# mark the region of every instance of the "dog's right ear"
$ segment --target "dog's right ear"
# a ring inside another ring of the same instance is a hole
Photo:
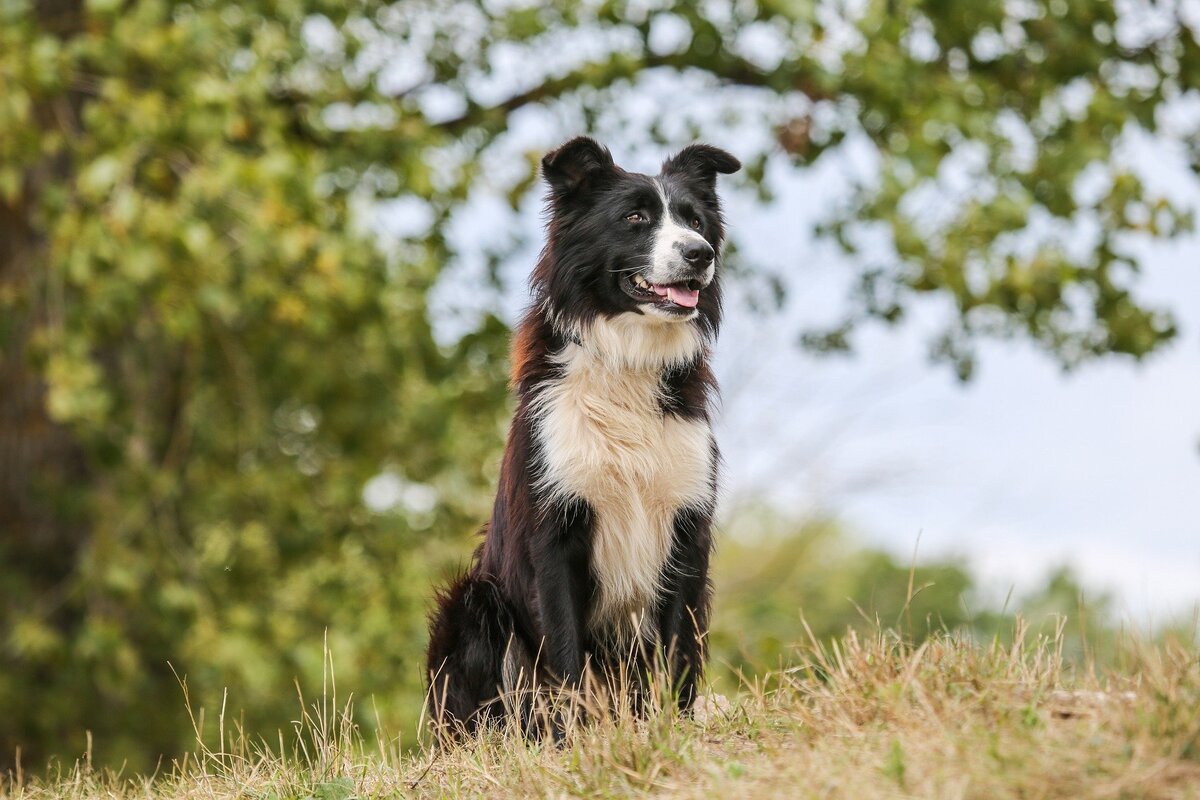
[[[546,155],[542,160],[542,174],[557,195],[565,196],[594,184],[597,180],[611,175],[615,167],[609,150],[591,138],[582,136],[573,139]]]

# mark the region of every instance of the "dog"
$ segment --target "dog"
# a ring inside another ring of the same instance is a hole
[[[639,675],[653,662],[665,668],[679,710],[691,709],[704,668],[711,589],[708,575],[720,456],[710,425],[717,387],[708,359],[721,319],[720,255],[726,231],[716,188],[717,175],[737,172],[739,159],[713,146],[694,143],[666,160],[657,176],[628,172],[616,165],[608,149],[589,137],[578,137],[546,155],[540,165],[548,186],[547,239],[531,277],[532,302],[514,334],[511,381],[518,401],[505,448],[493,511],[468,570],[436,593],[426,663],[430,717],[436,728],[457,737],[514,711],[507,697],[521,688],[578,689],[588,670]]]

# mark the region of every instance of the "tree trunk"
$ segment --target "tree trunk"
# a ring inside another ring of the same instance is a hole
[[[0,501],[0,580],[5,584],[0,607],[0,670],[20,665],[21,653],[14,651],[10,635],[14,621],[31,615],[61,631],[72,626],[72,614],[65,602],[68,583],[87,535],[87,525],[78,502],[69,507],[64,498],[79,497],[88,477],[82,450],[69,431],[50,420],[45,405],[46,385],[30,360],[30,338],[50,321],[44,234],[35,228],[34,214],[47,181],[60,180],[69,174],[69,162],[62,158],[29,164],[23,173],[21,189],[11,201],[0,200]],[[79,0],[37,3],[36,14],[45,28],[65,38],[82,29],[82,12]],[[0,770],[12,764],[19,732],[0,725]],[[61,124],[50,107],[34,108],[34,119],[42,130]],[[77,118],[79,98],[64,98],[58,101]]]
[[[33,218],[41,193],[48,181],[64,179],[71,169],[66,157],[29,165],[23,177],[23,185],[11,205],[0,200],[0,293],[15,299],[0,322],[0,547],[20,541],[41,551],[69,547],[79,537],[73,526],[64,525],[62,510],[54,505],[46,490],[56,485],[72,485],[83,478],[84,466],[80,450],[66,430],[49,419],[45,405],[45,384],[30,367],[28,347],[33,332],[48,323],[48,287],[44,237],[34,226]],[[64,39],[83,29],[82,0],[44,0],[35,5],[38,21]],[[51,109],[39,106],[34,109],[34,117],[42,130],[62,124]],[[68,97],[65,104],[70,115],[78,119],[79,97]]]

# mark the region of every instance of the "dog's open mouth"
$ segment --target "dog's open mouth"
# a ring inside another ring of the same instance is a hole
[[[698,305],[701,282],[695,279],[685,282],[659,285],[649,282],[639,273],[628,279],[628,293],[636,299],[652,303],[661,308],[678,311],[694,309]]]

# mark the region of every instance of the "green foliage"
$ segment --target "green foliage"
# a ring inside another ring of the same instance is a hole
[[[1070,567],[1058,567],[1047,576],[1044,583],[1011,600],[1011,605],[1023,614],[1032,635],[1058,641],[1064,657],[1075,663],[1089,663],[1112,664],[1120,652],[1121,631],[1116,627],[1111,597],[1104,593],[1095,594],[1085,591]],[[983,609],[971,620],[977,636],[984,640],[1008,640],[1012,627],[1005,609]]]
[[[6,314],[26,315],[34,325],[10,335],[6,350],[45,382],[43,425],[68,431],[81,467],[25,515],[4,519],[0,574],[6,592],[0,648],[0,702],[8,717],[0,743],[6,759],[22,744],[27,760],[82,750],[84,729],[93,730],[105,761],[147,767],[158,752],[177,753],[189,731],[174,671],[189,681],[195,701],[214,711],[226,686],[250,730],[270,731],[288,723],[291,679],[319,676],[325,630],[351,684],[375,695],[384,714],[414,716],[420,699],[420,642],[431,577],[460,556],[444,542],[474,528],[486,507],[487,463],[499,444],[504,418],[504,327],[493,321],[449,350],[434,344],[423,300],[446,254],[435,240],[403,253],[382,254],[352,206],[370,187],[361,172],[386,170],[395,186],[421,182],[424,167],[406,155],[422,142],[417,127],[383,162],[327,142],[318,111],[350,90],[335,69],[305,81],[306,101],[285,95],[310,65],[301,43],[302,7],[264,8],[269,20],[232,5],[141,3],[126,11],[91,4],[72,35],[56,36],[52,21],[21,12],[3,26],[0,64],[10,116],[1,119],[4,171],[24,173],[4,210],[30,227],[30,261],[1,264]],[[361,504],[363,485],[384,468],[425,489],[429,506],[403,513],[372,513]],[[39,524],[60,529],[52,538],[38,536]]]
[[[945,633],[962,634],[983,643],[1009,645],[1017,635],[1058,642],[1063,657],[1073,664],[1113,664],[1120,653],[1120,638],[1108,595],[1089,595],[1068,567],[1054,570],[1040,584],[998,605],[982,600],[980,587],[964,563],[951,559],[901,562],[887,553],[861,545],[835,520],[793,521],[768,508],[748,508],[735,515],[720,544],[714,564],[715,602],[713,625],[708,639],[717,683],[732,691],[745,678],[797,665],[798,647],[831,642],[854,630],[866,636],[883,629],[899,630],[914,643]],[[1014,625],[1013,614],[1020,615],[1021,625]],[[1186,639],[1186,625],[1177,631]]]
[[[842,346],[860,319],[899,320],[914,294],[948,296],[958,313],[938,346],[967,375],[974,336],[1023,334],[1069,365],[1105,352],[1144,355],[1174,333],[1169,315],[1136,302],[1130,236],[1172,237],[1187,226],[1184,211],[1153,195],[1111,157],[1131,131],[1158,131],[1161,105],[1200,82],[1200,54],[1193,33],[1175,21],[1150,41],[1129,43],[1107,2],[1026,2],[1020,19],[1003,3],[869,2],[855,15],[810,1],[728,5],[552,2],[535,6],[420,0],[401,3],[0,1],[0,586],[1,764],[21,745],[28,763],[80,752],[91,729],[103,761],[145,768],[189,739],[175,672],[212,714],[225,686],[248,731],[269,733],[288,724],[292,703],[283,686],[319,680],[326,631],[344,683],[371,697],[390,721],[412,713],[418,702],[423,613],[432,580],[466,555],[469,534],[484,516],[505,417],[504,326],[493,318],[449,348],[433,341],[426,296],[454,252],[442,225],[475,187],[481,160],[519,108],[541,104],[593,124],[615,113],[646,69],[701,77],[726,121],[736,121],[738,91],[769,98],[778,149],[743,154],[752,177],[781,157],[803,170],[849,137],[868,143],[881,175],[823,228],[852,254],[877,230],[889,246],[863,259],[863,287],[849,319],[822,342]],[[931,582],[906,611],[907,569],[882,556],[853,561],[802,535],[761,569],[786,589],[775,608],[728,609],[735,621],[768,620],[775,643],[754,644],[756,657],[775,657],[787,635],[784,613],[802,608],[823,633],[843,627],[848,612],[829,597],[853,596],[869,614],[912,616],[912,626],[957,625],[966,578],[955,564],[918,569],[916,586]],[[376,202],[415,198],[431,211],[428,232],[384,242],[371,227]],[[969,174],[971,190],[941,216],[914,213],[954,168]],[[390,512],[371,511],[361,500],[364,484],[386,471],[407,499]],[[397,43],[420,50],[418,77],[397,89],[384,52]],[[527,63],[515,95],[485,101],[494,63]],[[604,45],[564,67],[548,57],[581,31]],[[834,560],[820,591],[789,570],[788,561]],[[688,30],[675,49],[652,46],[656,27],[674,19]],[[743,34],[755,29],[780,43],[778,58],[748,51]],[[534,189],[534,156],[506,188],[515,200]],[[435,89],[457,116],[430,120],[423,100]],[[1086,196],[1076,188],[1087,171],[1099,171],[1101,190]],[[1071,229],[1092,225],[1081,252]]]
[[[847,629],[872,630],[882,626],[903,628],[918,640],[937,632],[959,629],[972,623],[966,606],[972,582],[964,566],[953,562],[901,564],[884,552],[861,548],[834,521],[792,523],[767,510],[739,513],[721,540],[714,566],[715,614],[709,641],[713,663],[729,668],[733,674],[747,674],[792,664],[795,644],[802,639],[803,626],[820,642],[844,635]]]

